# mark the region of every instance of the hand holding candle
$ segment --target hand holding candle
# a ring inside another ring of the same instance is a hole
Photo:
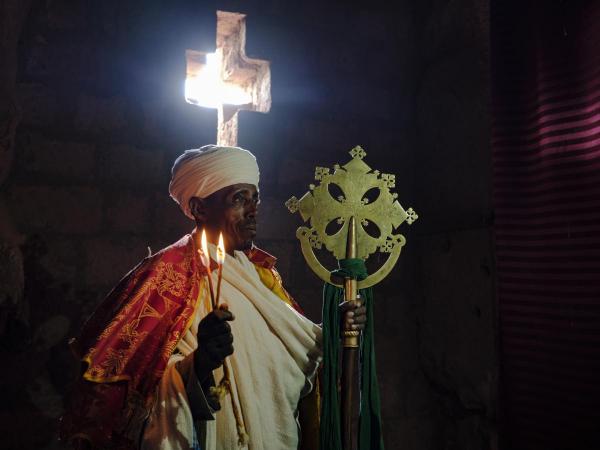
[[[230,368],[225,358],[233,353],[231,330],[224,321],[235,320],[226,303],[220,303],[220,295],[222,276],[222,271],[225,260],[225,247],[222,233],[220,233],[216,253],[218,268],[217,293],[215,299],[210,266],[210,257],[205,229],[201,236],[201,247],[198,251],[200,255],[202,265],[206,268],[213,312],[199,323],[207,327],[206,321],[211,320],[229,331],[219,335],[229,334],[231,338],[224,350],[222,346],[212,350],[213,354],[218,354],[216,365],[211,363],[211,358],[205,353],[212,353],[207,343],[208,340],[199,329],[198,335],[201,343],[199,349],[207,347],[206,351],[195,351],[195,369],[200,380],[204,380],[212,370],[221,365],[223,369],[223,377],[218,386],[212,386],[209,391],[216,398],[221,399],[231,391],[230,376]],[[247,443],[248,437],[242,423],[241,413],[237,404],[232,398],[232,409],[238,425],[238,433],[241,445]]]

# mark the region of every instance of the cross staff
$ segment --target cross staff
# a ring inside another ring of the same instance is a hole
[[[248,58],[245,53],[246,26],[244,14],[221,11],[217,11],[217,25],[216,48],[214,53],[186,50],[186,59],[187,63],[185,93],[186,101],[203,107],[216,108],[218,113],[217,145],[236,146],[238,135],[238,111],[245,110],[267,113],[271,106],[271,85],[269,61]]]
[[[359,434],[360,450],[381,450],[383,445],[374,358],[372,319],[372,293],[369,289],[388,275],[397,261],[405,241],[404,237],[394,231],[404,222],[412,224],[418,217],[412,208],[405,210],[397,200],[397,194],[390,191],[395,185],[395,176],[371,169],[363,160],[367,153],[358,145],[350,153],[353,159],[343,166],[335,164],[333,174],[328,167],[316,167],[315,178],[319,185],[310,184],[310,191],[299,199],[292,197],[285,203],[291,213],[299,212],[303,220],[311,225],[298,228],[296,235],[300,241],[302,252],[310,268],[327,284],[324,290],[323,323],[324,355],[324,388],[322,424],[327,423],[328,429],[321,428],[321,450],[351,450],[354,433],[352,429],[353,404],[352,395],[355,385],[353,376],[356,363],[356,354],[359,346],[363,353],[361,372],[363,384],[369,386],[361,394],[361,425]],[[331,271],[325,268],[316,257],[314,249],[326,248],[338,261],[344,281],[344,297],[346,301],[357,302],[357,289],[363,289],[368,321],[364,337],[359,332],[346,328],[342,334],[342,362],[341,375],[337,369],[338,350],[336,314],[331,312],[336,310],[339,291],[333,287],[336,283]],[[389,253],[389,257],[376,272],[367,276],[364,261],[375,252]],[[337,408],[338,396],[337,392],[338,380],[341,385],[341,415],[333,414],[331,408]],[[334,197],[329,188],[331,184],[337,186],[342,194]],[[370,225],[374,225],[378,233],[368,232]],[[334,221],[339,225],[335,231],[329,227]],[[375,199],[368,196],[371,191],[376,191]]]

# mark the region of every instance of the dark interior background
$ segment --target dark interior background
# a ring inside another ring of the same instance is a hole
[[[258,244],[279,258],[278,267],[289,290],[315,321],[320,321],[321,283],[304,264],[294,232],[300,221],[282,205],[292,195],[303,195],[314,176],[314,167],[347,162],[349,149],[360,143],[367,152],[366,163],[382,171],[395,173],[400,203],[414,207],[421,218],[411,227],[401,227],[408,240],[397,268],[376,290],[376,343],[387,449],[420,450],[470,450],[496,448],[497,367],[491,233],[489,121],[489,13],[487,0],[406,0],[390,2],[183,1],[131,0],[127,1],[5,0],[0,5],[0,349],[3,394],[0,409],[1,448],[14,449],[59,449],[56,430],[66,393],[78,366],[65,344],[112,286],[140,259],[174,241],[193,227],[166,192],[172,163],[183,150],[215,142],[216,112],[184,103],[185,49],[213,50],[217,9],[247,13],[247,54],[271,61],[273,106],[269,114],[241,113],[239,144],[255,152],[261,167],[261,212]]]

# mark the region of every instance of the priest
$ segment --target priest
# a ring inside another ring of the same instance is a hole
[[[169,191],[186,216],[195,221],[196,229],[174,244],[146,258],[117,285],[84,326],[80,336],[72,341],[73,350],[83,364],[61,426],[61,437],[75,448],[150,449],[254,450],[316,448],[318,408],[316,375],[321,359],[321,328],[302,315],[302,310],[284,288],[275,267],[275,258],[253,244],[257,229],[259,169],[254,156],[246,150],[235,147],[206,146],[199,149],[188,150],[175,161]],[[215,243],[220,232],[224,235],[226,255],[223,267],[220,306],[213,311],[207,279],[214,275]],[[346,325],[358,330],[364,327],[366,316],[364,308],[345,303],[340,305]],[[199,229],[207,233],[212,266],[207,271],[199,259]]]

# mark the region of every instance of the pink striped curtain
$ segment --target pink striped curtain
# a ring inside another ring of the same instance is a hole
[[[501,379],[501,448],[505,450],[536,449],[600,449],[600,1],[498,1],[492,2],[491,27],[492,44],[493,184],[494,194]]]

